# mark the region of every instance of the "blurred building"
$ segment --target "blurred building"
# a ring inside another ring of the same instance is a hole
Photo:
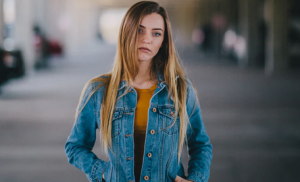
[[[173,34],[177,45],[188,47],[203,43],[202,47],[207,51],[211,51],[211,54],[220,57],[230,54],[234,57],[238,65],[242,67],[263,67],[266,74],[270,74],[289,70],[293,67],[299,65],[299,47],[300,43],[299,38],[299,15],[298,10],[300,7],[298,0],[193,0],[157,0],[166,8],[169,13],[173,28]],[[99,39],[112,43],[116,42],[118,34],[118,30],[120,22],[126,11],[137,0],[0,0],[0,45],[3,46],[5,38],[9,36],[12,38],[15,47],[19,47],[23,51],[26,62],[26,68],[30,70],[34,67],[35,54],[33,34],[33,27],[38,25],[48,39],[60,41],[65,50],[65,55],[80,54],[80,50],[85,49],[87,45]],[[10,3],[14,4],[14,15],[12,26],[7,26],[4,15],[8,7],[3,4]]]

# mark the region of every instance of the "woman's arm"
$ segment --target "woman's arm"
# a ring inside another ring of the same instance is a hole
[[[212,146],[209,138],[205,131],[205,127],[202,121],[200,106],[199,102],[197,98],[192,84],[188,78],[189,84],[187,91],[187,111],[189,119],[191,126],[189,124],[187,129],[188,147],[189,158],[188,167],[188,175],[186,180],[191,180],[197,182],[207,182],[210,175],[210,168],[212,157]]]
[[[91,150],[93,149],[96,138],[96,133],[97,125],[94,106],[94,98],[91,94],[94,88],[93,84],[89,84],[85,90],[83,90],[83,96],[79,106],[77,110],[81,110],[77,118],[74,123],[70,134],[65,145],[65,150],[69,163],[73,165],[84,172],[89,180],[89,181],[94,182],[102,181],[102,175],[108,165],[108,162],[102,160],[97,157]]]

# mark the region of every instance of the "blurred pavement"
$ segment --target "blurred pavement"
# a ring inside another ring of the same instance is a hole
[[[300,73],[287,73],[270,77],[265,76],[262,69],[239,69],[234,63],[227,60],[218,60],[211,58],[206,58],[195,50],[187,49],[179,51],[188,74],[197,88],[201,106],[203,119],[208,133],[214,146],[210,182],[248,182],[252,181],[261,182],[300,182],[300,159]],[[75,111],[82,88],[88,80],[111,69],[115,52],[115,46],[98,44],[90,47],[89,51],[81,51],[72,57],[54,59],[50,69],[27,74],[25,78],[11,81],[3,86],[0,98],[0,182],[30,182],[34,181],[53,182],[65,182],[88,181],[83,173],[68,163],[64,150],[64,145],[73,124]],[[108,161],[108,158],[102,154],[97,140],[94,150],[98,157]],[[187,155],[184,151],[182,161],[187,167]]]

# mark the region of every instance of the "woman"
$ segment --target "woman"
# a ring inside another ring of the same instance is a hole
[[[166,11],[155,2],[143,1],[135,4],[128,10],[121,24],[117,49],[114,65],[111,72],[91,79],[85,86],[80,97],[73,128],[65,146],[67,156],[70,163],[84,172],[89,180],[94,182],[103,180],[111,182],[140,181],[164,182],[173,181],[180,182],[192,181],[199,182],[208,181],[212,154],[212,146],[206,133],[201,117],[200,108],[195,90],[191,81],[184,73],[177,58],[172,38],[170,22]],[[100,138],[104,150],[109,157],[109,162],[100,159],[91,151],[94,145],[97,128],[100,132]],[[188,166],[188,174],[186,177],[181,161],[181,151],[185,142],[187,145],[190,158]]]

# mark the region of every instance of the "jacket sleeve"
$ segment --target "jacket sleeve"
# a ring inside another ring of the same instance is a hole
[[[189,85],[188,83],[187,96],[187,112],[189,119],[190,123],[187,127],[187,136],[189,160],[188,163],[188,173],[187,180],[191,180],[197,182],[207,182],[210,175],[210,168],[212,157],[212,146],[209,138],[205,131],[205,127],[202,121],[200,106],[199,102],[197,98],[192,84],[188,78]]]
[[[91,151],[93,149],[96,138],[96,133],[97,125],[95,112],[94,105],[94,98],[92,94],[93,88],[92,84],[89,84],[86,89],[83,90],[83,96],[79,104],[78,110],[81,110],[77,118],[74,123],[70,134],[66,142],[65,146],[65,150],[69,163],[81,170],[85,173],[89,181],[94,182],[102,181],[102,175],[105,171],[109,163],[100,159]]]

